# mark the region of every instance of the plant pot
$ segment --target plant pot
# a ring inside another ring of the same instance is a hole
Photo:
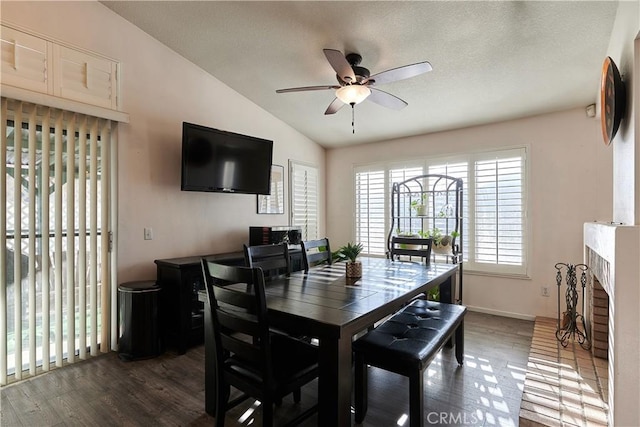
[[[358,278],[362,277],[362,263],[358,261],[354,262],[348,261],[346,263],[346,277],[349,278]]]
[[[450,245],[444,245],[446,246],[440,245],[434,245],[436,244],[432,245],[432,251],[437,254],[447,255],[451,255],[452,253],[452,246]]]
[[[427,216],[427,206],[425,205],[418,205],[416,206],[415,207],[416,215],[419,216]]]
[[[417,250],[421,248],[421,245],[417,245],[401,243],[400,245],[399,243],[399,248],[404,249],[406,249]],[[419,238],[421,237],[417,234],[410,234],[406,233],[408,234],[399,234],[398,237],[409,238]]]

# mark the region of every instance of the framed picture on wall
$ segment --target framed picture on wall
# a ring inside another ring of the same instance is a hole
[[[271,176],[270,195],[257,195],[257,214],[284,214],[284,167],[280,165],[272,165],[271,170]]]

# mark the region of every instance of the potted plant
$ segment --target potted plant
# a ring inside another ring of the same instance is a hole
[[[422,193],[419,199],[416,199],[412,200],[410,204],[411,208],[415,210],[417,216],[426,216],[427,214],[427,193]]]
[[[416,232],[418,233],[412,232],[402,231],[398,229],[396,230],[396,234],[398,237],[417,238],[418,238],[422,236],[421,232]],[[419,249],[421,245],[400,244],[399,247],[403,249]]]
[[[363,245],[359,243],[355,244],[349,242],[338,251],[338,257],[346,261],[346,278],[358,278],[362,277],[362,266],[361,262],[357,261],[357,258],[363,249]]]
[[[430,236],[433,240],[432,250],[436,253],[441,254],[447,255],[452,254],[453,246],[455,240],[460,234],[459,232],[453,231],[449,234],[444,234],[437,228],[433,228],[435,229],[429,231]]]

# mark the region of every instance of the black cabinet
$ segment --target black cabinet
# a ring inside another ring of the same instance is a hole
[[[230,265],[244,265],[244,256],[242,251],[236,252],[198,256],[154,260],[157,267],[157,284],[161,287],[160,310],[163,314],[159,320],[164,339],[168,346],[176,349],[179,354],[184,354],[188,347],[203,342],[204,332],[204,303],[198,299],[198,292],[205,289],[201,263],[202,258]],[[302,269],[301,250],[295,246],[290,251],[293,272]]]
[[[187,347],[203,342],[204,332],[204,304],[198,300],[198,292],[204,289],[201,262],[202,256],[155,260],[157,267],[157,282],[161,289],[161,304],[163,316],[160,321],[165,338],[168,345],[175,348],[181,354],[185,354]],[[244,265],[243,252],[234,252],[222,254],[208,255],[204,258],[234,265]]]

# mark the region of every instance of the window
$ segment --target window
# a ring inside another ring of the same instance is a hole
[[[297,162],[290,161],[290,192],[291,208],[290,212],[291,218],[291,226],[302,228],[302,240],[312,240],[318,238],[318,170],[313,166]]]
[[[380,164],[357,167],[355,171],[355,217],[356,241],[363,244],[365,253],[371,255],[385,255],[390,221],[390,195],[392,184],[423,174],[441,174],[463,179],[463,207],[462,211],[463,245],[463,255],[466,270],[490,273],[527,275],[526,166],[526,148],[515,148],[506,150],[459,155],[446,158],[435,158],[403,163]],[[429,204],[442,210],[447,210],[447,201],[437,199]],[[411,229],[408,224],[398,224],[399,229]]]

